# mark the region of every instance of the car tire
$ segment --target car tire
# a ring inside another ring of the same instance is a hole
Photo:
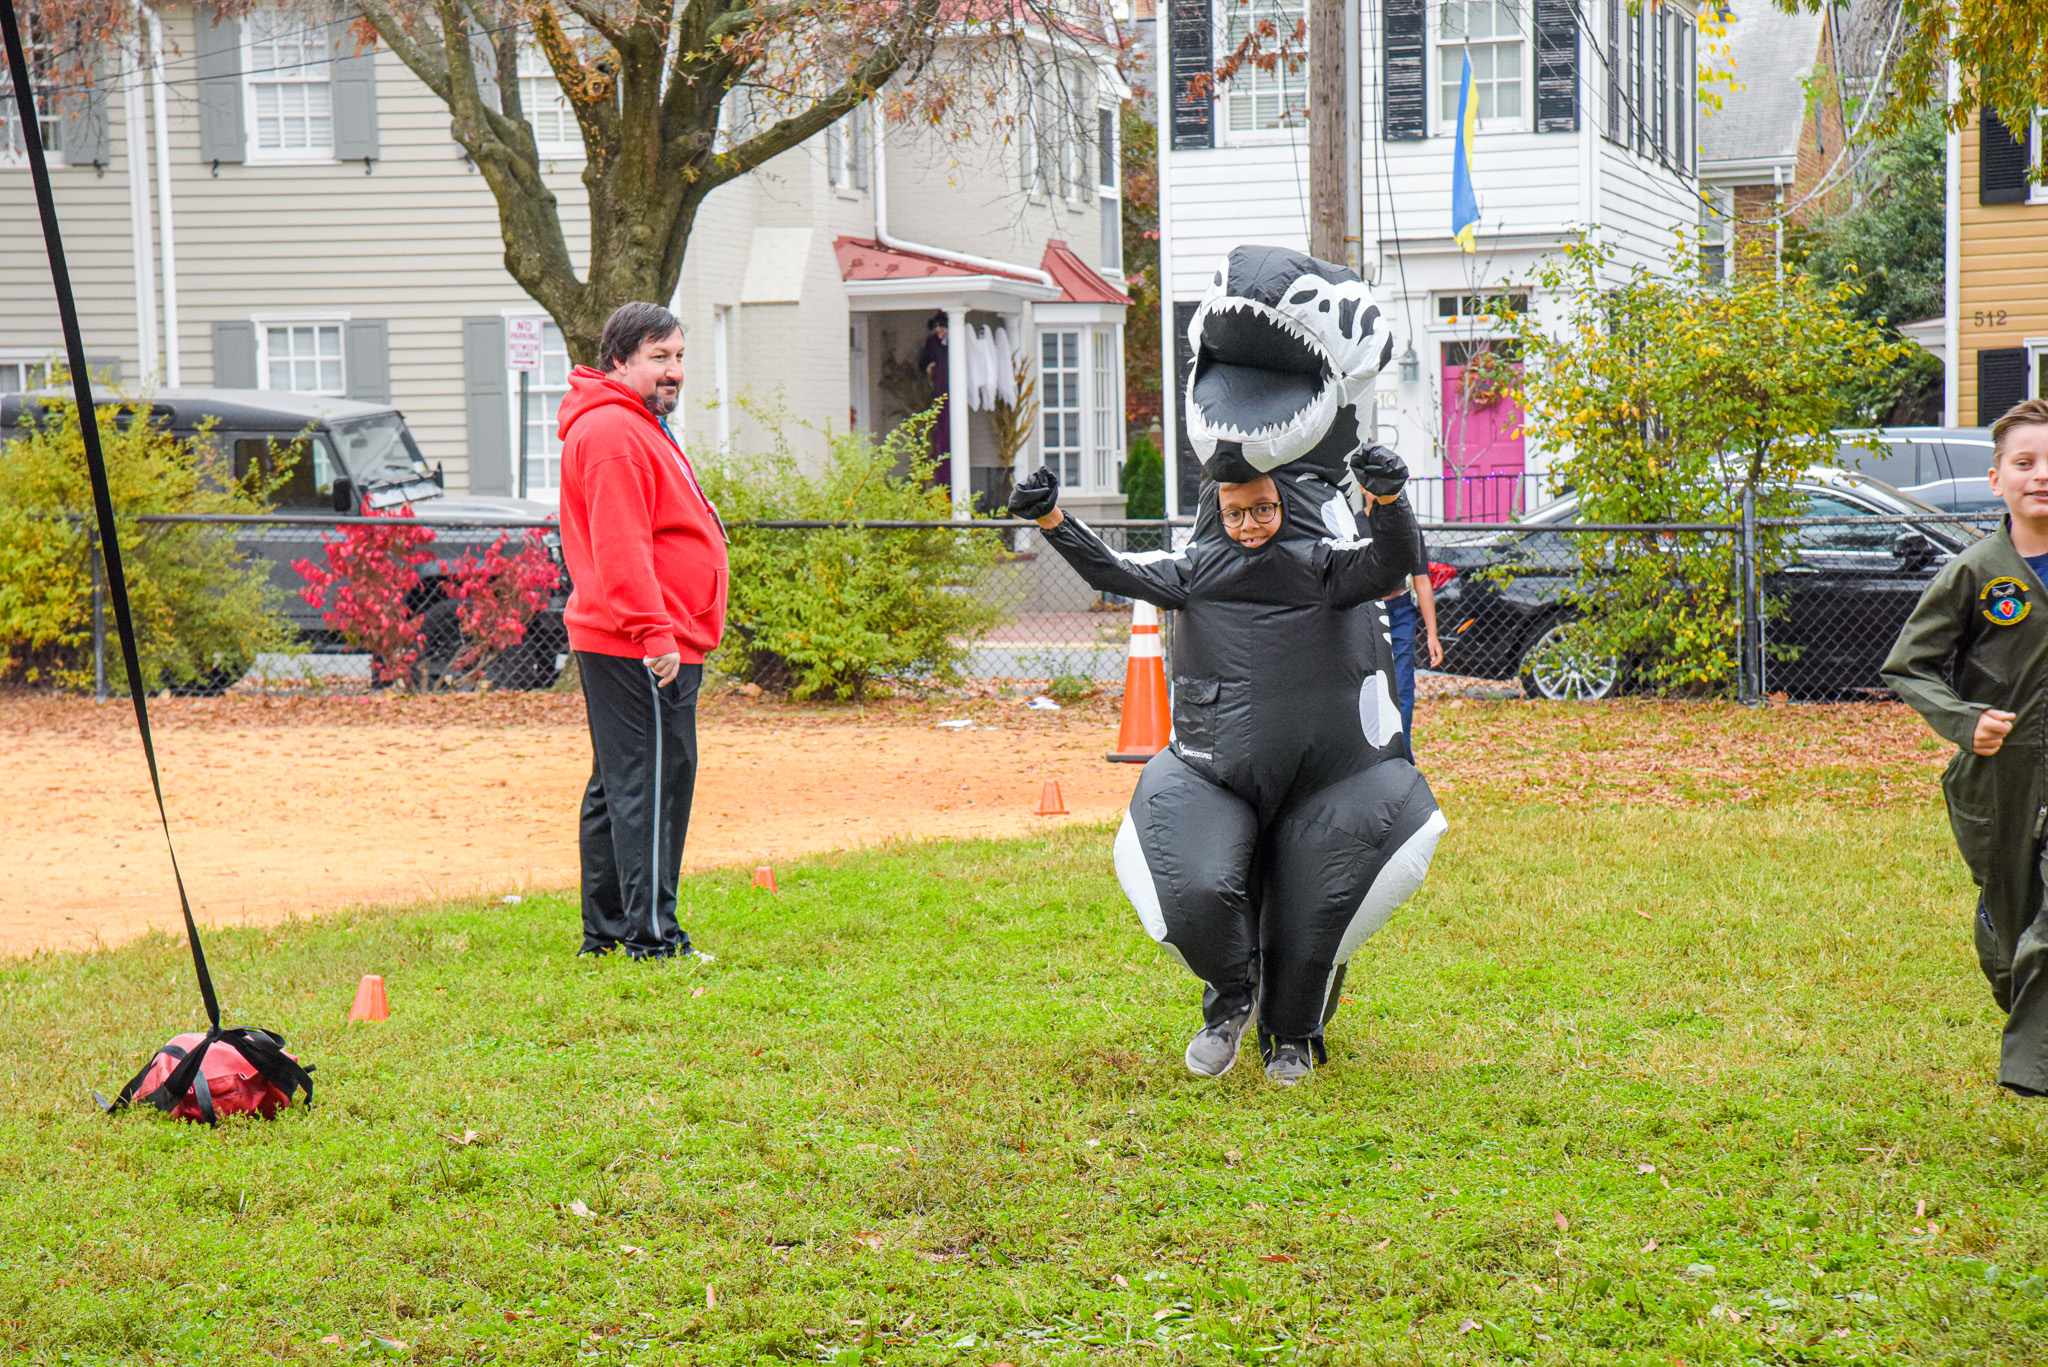
[[[543,691],[553,688],[560,679],[568,646],[566,630],[558,613],[546,612],[537,616],[529,625],[525,639],[504,652],[486,667],[484,675],[494,689],[517,691]]]
[[[216,657],[214,664],[204,672],[188,680],[167,685],[168,691],[175,697],[217,697],[222,695],[248,674],[253,662],[241,658],[224,659]]]
[[[428,605],[421,615],[421,636],[418,660],[420,669],[430,689],[439,687],[442,678],[463,648],[464,638],[459,615],[460,606],[453,598],[441,598]]]
[[[1582,702],[1607,700],[1619,694],[1622,674],[1620,662],[1612,656],[1594,660],[1557,657],[1557,648],[1563,643],[1567,622],[1555,618],[1531,635],[1521,654],[1517,672],[1527,699],[1560,702],[1571,701]]]

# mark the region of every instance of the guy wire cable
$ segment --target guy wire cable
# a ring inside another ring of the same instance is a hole
[[[134,709],[173,872],[198,983],[211,1029],[218,1034],[222,1025],[219,1006],[175,852],[151,732],[132,609],[127,590],[117,524],[76,305],[64,253],[39,119],[33,116],[34,92],[14,0],[0,0],[0,23],[17,109],[31,111],[31,116],[17,119],[26,146],[57,302],[92,487],[100,545]]]

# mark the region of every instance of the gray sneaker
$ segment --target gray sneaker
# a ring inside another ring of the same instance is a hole
[[[1241,1040],[1255,1012],[1255,1005],[1217,1025],[1206,1026],[1192,1038],[1185,1051],[1185,1063],[1190,1071],[1200,1076],[1217,1077],[1229,1071],[1236,1062]]]
[[[1297,1085],[1308,1077],[1314,1069],[1314,1061],[1308,1044],[1304,1042],[1279,1041],[1274,1044],[1272,1057],[1265,1069],[1270,1081],[1283,1086]]]

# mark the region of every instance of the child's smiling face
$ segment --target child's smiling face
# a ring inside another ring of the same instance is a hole
[[[1276,485],[1270,475],[1263,475],[1249,483],[1218,483],[1219,505],[1226,534],[1249,550],[1261,546],[1279,530],[1283,517]]]
[[[2029,423],[2015,426],[2007,432],[1989,473],[1990,486],[1993,493],[2005,502],[2013,519],[2048,533],[2048,424]]]

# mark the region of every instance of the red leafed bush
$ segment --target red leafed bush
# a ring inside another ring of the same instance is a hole
[[[560,572],[538,531],[528,531],[518,538],[516,549],[506,551],[515,538],[507,531],[480,557],[468,553],[448,565],[447,592],[458,602],[457,616],[465,643],[442,677],[443,686],[456,687],[476,680],[495,658],[522,642],[534,617],[547,606],[560,581]]]
[[[321,566],[303,558],[292,563],[307,584],[301,595],[310,606],[323,610],[323,621],[352,646],[370,653],[378,680],[410,689],[421,684],[422,621],[410,608],[410,595],[423,582],[417,567],[433,558],[430,549],[436,532],[413,522],[408,506],[393,514],[370,514],[389,518],[393,526],[349,525],[336,536],[324,538],[327,565]]]

